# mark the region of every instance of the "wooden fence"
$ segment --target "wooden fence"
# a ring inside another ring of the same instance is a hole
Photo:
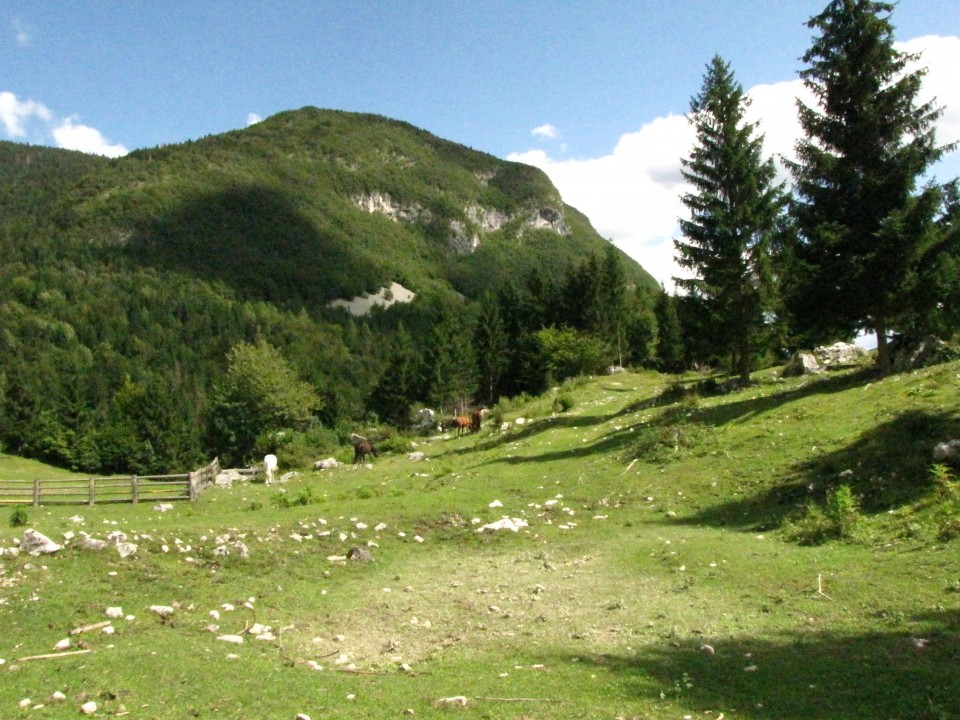
[[[97,477],[62,479],[0,480],[0,505],[30,504],[34,506],[84,504],[91,506],[96,504],[113,503],[164,502],[185,500],[194,501],[203,489],[212,483],[220,470],[219,462],[216,458],[204,468],[185,474],[146,476]]]

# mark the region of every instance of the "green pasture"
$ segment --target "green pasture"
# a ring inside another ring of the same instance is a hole
[[[440,718],[608,718],[792,720],[944,719],[960,717],[960,546],[950,530],[960,517],[954,468],[933,466],[933,445],[960,435],[960,363],[884,377],[861,370],[787,381],[762,373],[750,389],[710,396],[700,377],[625,374],[573,382],[541,398],[515,403],[505,412],[508,430],[488,424],[477,435],[413,439],[428,459],[416,463],[400,452],[379,457],[371,465],[302,472],[283,486],[238,483],[162,513],[151,505],[27,508],[27,524],[67,546],[53,556],[0,556],[0,718],[75,718],[83,702],[97,702],[95,717],[168,718]],[[81,531],[101,539],[118,530],[139,547],[132,557],[80,549]],[[0,455],[0,473],[32,477],[41,467]],[[124,609],[109,635],[98,628],[70,637],[69,630],[106,621],[108,606]],[[24,531],[1,517],[0,547],[11,548]],[[517,532],[477,530],[505,516],[528,523]],[[67,637],[82,654],[36,659]],[[353,547],[367,547],[374,561],[339,560]],[[852,504],[836,506],[840,487],[849,487]],[[175,608],[167,620],[149,609],[154,604]],[[254,624],[270,627],[266,640],[253,637]],[[239,634],[242,645],[217,638]]]

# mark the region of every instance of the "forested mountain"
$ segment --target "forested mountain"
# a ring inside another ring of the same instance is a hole
[[[277,425],[245,428],[245,441],[231,434],[228,412],[252,412],[237,404],[227,357],[286,369],[312,389],[313,413],[288,430],[320,437],[376,413],[402,423],[410,405],[533,390],[566,368],[543,368],[536,349],[551,341],[578,345],[588,335],[598,343],[589,356],[571,360],[576,369],[646,353],[655,285],[647,273],[597,234],[584,216],[565,204],[544,173],[437,138],[408,124],[375,116],[307,108],[277,115],[246,129],[172,146],[140,150],[114,160],[47,148],[0,142],[0,441],[4,449],[87,471],[180,469],[216,452],[238,462],[276,442]],[[396,282],[417,295],[414,303],[358,319],[328,306],[331,301],[373,292]],[[409,356],[403,392],[386,387],[399,359]],[[477,359],[491,344],[504,347],[502,364]],[[572,336],[535,336],[538,331],[561,326]]]

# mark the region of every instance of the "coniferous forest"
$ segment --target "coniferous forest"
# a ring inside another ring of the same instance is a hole
[[[720,56],[710,60],[689,112],[697,143],[683,163],[688,189],[676,257],[690,273],[670,296],[637,264],[597,234],[586,217],[564,203],[544,172],[448,142],[405,123],[376,116],[306,108],[277,115],[244,130],[106,159],[50,148],[0,142],[0,449],[84,472],[158,473],[185,469],[218,455],[225,464],[243,464],[268,451],[285,453],[290,465],[337,446],[359,427],[407,428],[416,407],[431,406],[446,414],[525,393],[536,394],[567,378],[629,364],[673,373],[704,366],[748,380],[751,370],[781,362],[796,350],[874,330],[879,371],[891,368],[893,349],[931,335],[949,341],[960,328],[960,193],[957,182],[936,183],[928,171],[949,148],[937,142],[933,126],[943,108],[918,102],[924,72],[905,70],[910,57],[895,49],[891,4],[861,0],[835,0],[808,23],[816,35],[800,75],[819,103],[798,108],[805,137],[788,167],[793,185],[777,184],[774,160],[762,155],[762,128],[744,120],[745,96],[732,68]],[[395,282],[417,294],[415,300],[355,317],[329,302],[375,292]]]

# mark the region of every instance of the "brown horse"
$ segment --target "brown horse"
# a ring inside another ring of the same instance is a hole
[[[483,415],[483,411],[479,409],[472,411],[470,418],[471,421],[470,426],[470,430],[473,434],[480,431],[482,422]]]
[[[376,457],[378,453],[375,447],[366,439],[360,439],[354,442],[355,454],[354,463],[358,464],[364,461],[367,455],[370,455]]]
[[[457,416],[452,419],[451,425],[456,431],[458,437],[459,437],[471,428],[471,418],[466,416]]]

